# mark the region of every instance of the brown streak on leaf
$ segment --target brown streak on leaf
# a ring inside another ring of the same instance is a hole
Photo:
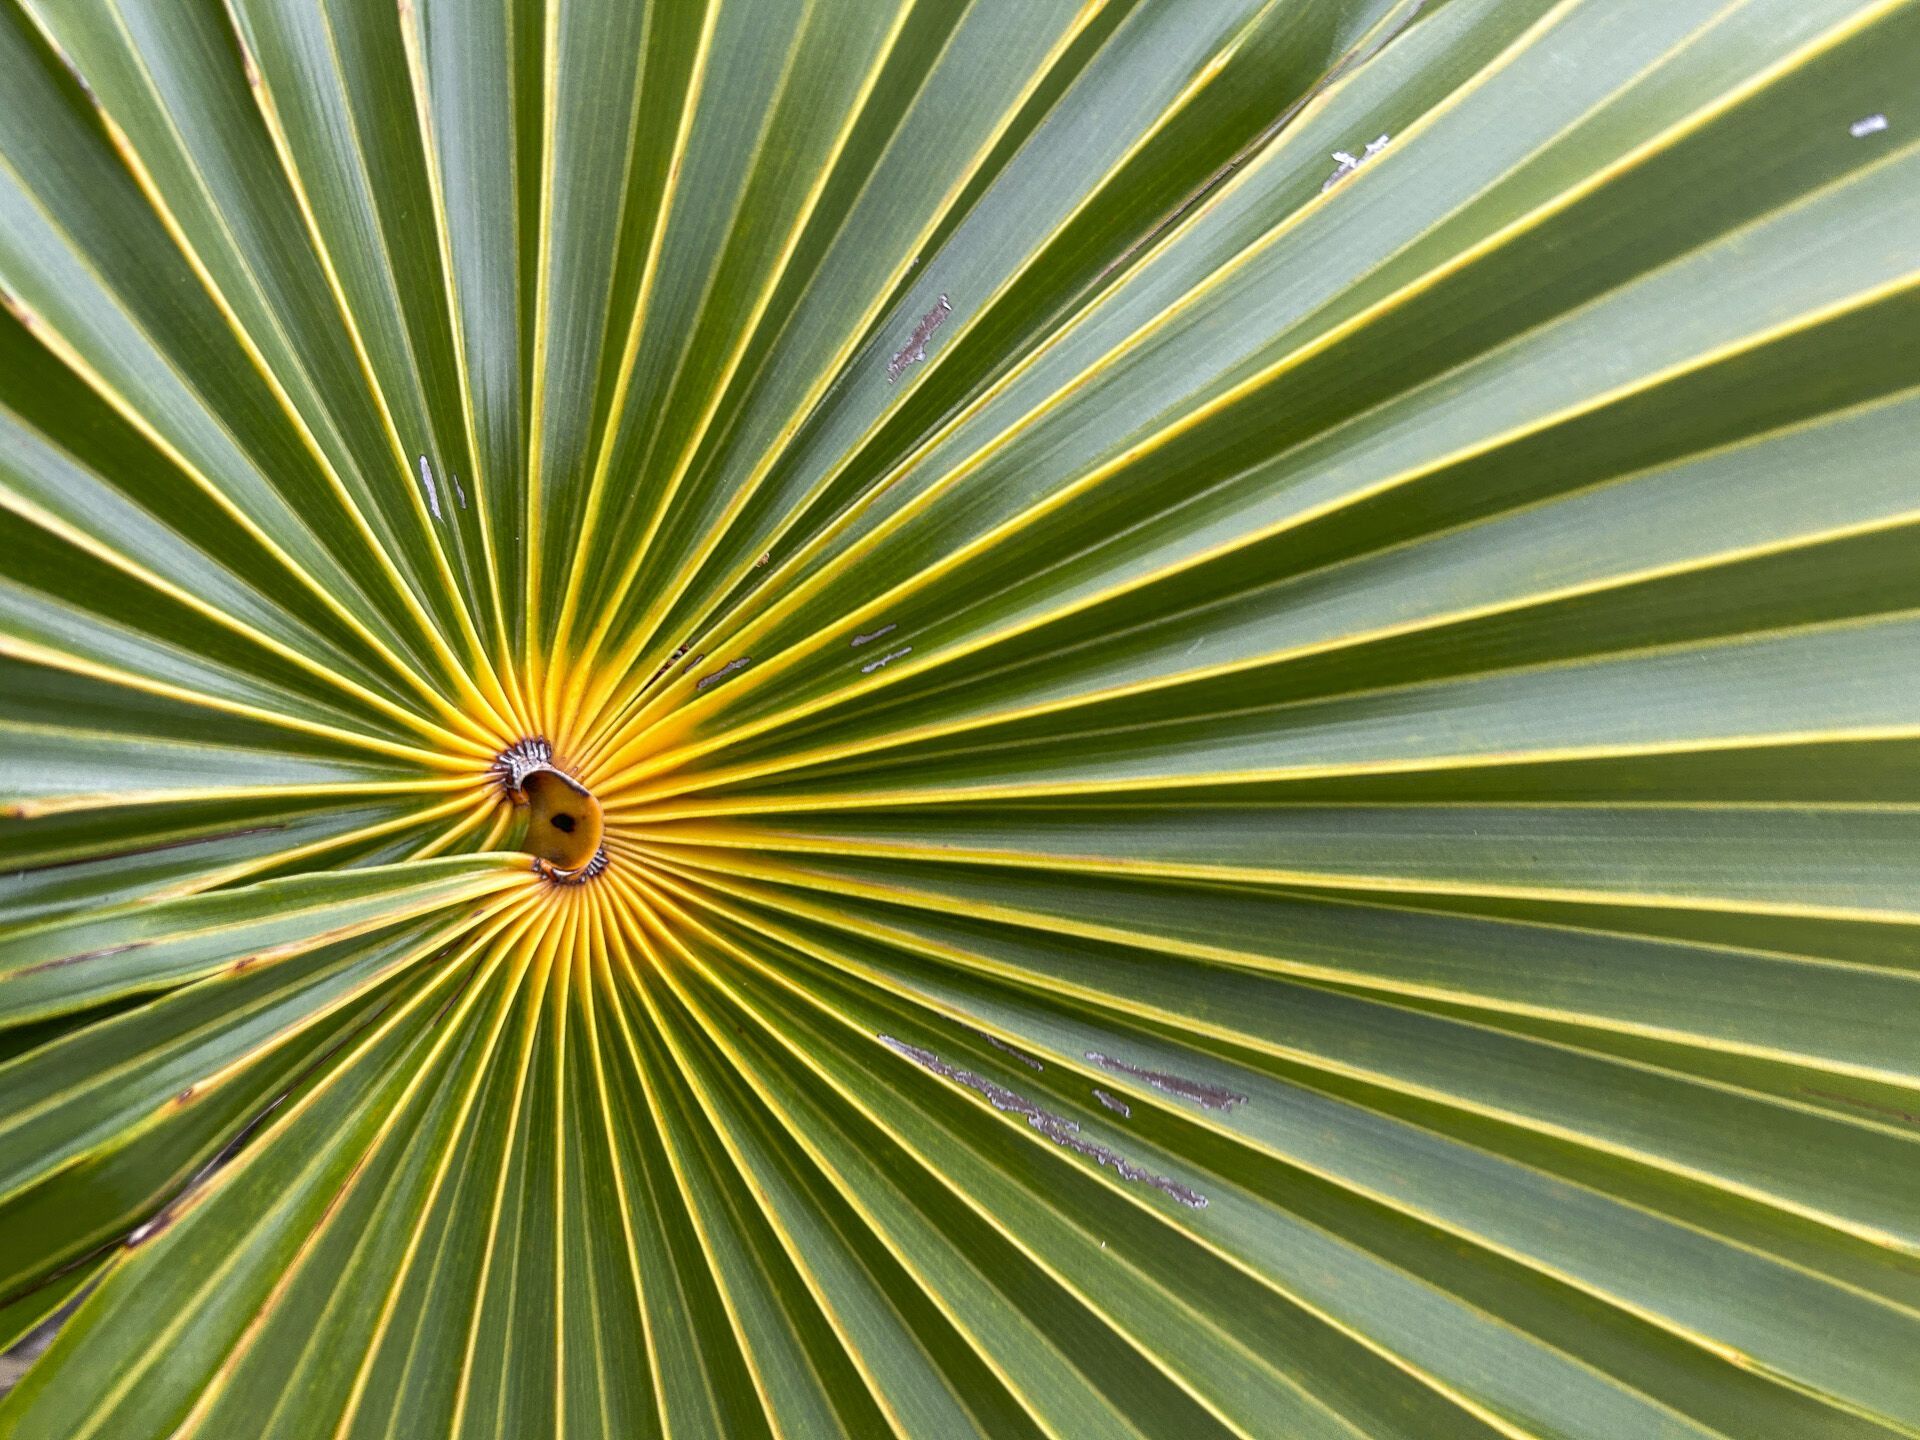
[[[106,947],[73,955],[58,957],[29,966],[15,972],[18,977],[55,969],[82,962],[106,957],[146,947],[151,941],[136,941],[125,944]]]
[[[1920,1125],[1920,1116],[1900,1109],[1875,1102],[1834,1092],[1806,1087],[1800,1087],[1801,1094],[1845,1105],[1855,1109],[1885,1116],[1912,1125]]]
[[[206,1180],[227,1163],[242,1146],[289,1096],[325,1067],[357,1034],[372,1025],[391,1008],[392,1000],[388,998],[375,1005],[293,1076],[286,1085],[241,1126],[219,1151],[175,1192],[156,1212],[152,1219],[135,1228],[127,1237],[126,1248],[133,1249],[167,1229],[184,1210]]]
[[[476,960],[468,965],[466,972],[438,1008],[428,1023],[428,1029],[435,1028],[454,1003],[471,983],[478,968],[480,961]],[[445,958],[455,947],[447,946],[429,963],[437,963]]]
[[[288,828],[284,822],[268,824],[189,836],[138,847],[103,856],[89,855],[48,862],[11,871],[0,871],[0,877],[33,874],[80,865],[97,863],[104,860],[118,861],[198,844],[241,838],[257,834],[282,831]]]

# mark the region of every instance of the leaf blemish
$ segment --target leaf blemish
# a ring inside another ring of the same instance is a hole
[[[894,624],[889,623],[872,632],[857,634],[849,642],[852,647],[859,647],[881,638],[891,633],[898,627]]]
[[[656,682],[671,669],[674,664],[687,654],[690,648],[691,642],[678,646],[667,659],[663,662],[649,679],[647,683],[649,687]]]
[[[738,657],[727,662],[715,671],[699,679],[696,683],[696,690],[703,692],[713,685],[752,664],[752,657]]]
[[[1860,119],[1849,126],[1849,133],[1852,138],[1861,139],[1885,131],[1890,127],[1887,118],[1883,113],[1876,113]]]
[[[151,942],[142,940],[55,958],[25,967],[14,973],[23,976],[60,968],[70,965],[120,954],[146,947]]]
[[[1875,1114],[1914,1125],[1920,1125],[1920,1115],[1879,1103],[1826,1090],[1800,1087],[1801,1094],[1846,1105],[1861,1111]]]
[[[11,289],[0,285],[0,308],[4,308],[15,320],[31,333],[37,331],[39,323],[37,313]]]
[[[1337,163],[1335,171],[1322,183],[1321,194],[1329,190],[1352,174],[1367,161],[1386,148],[1392,138],[1387,134],[1383,134],[1365,145],[1363,154],[1357,157],[1346,151],[1332,151],[1332,157]]]
[[[933,334],[947,318],[952,309],[948,295],[942,294],[932,309],[922,316],[905,345],[891,357],[887,368],[888,381],[891,385],[911,366],[925,360],[925,347]]]
[[[104,856],[87,856],[52,861],[15,870],[0,871],[0,876],[20,875],[96,863],[101,861],[118,862],[145,855],[201,844],[209,844],[261,834],[277,832],[288,828],[282,823],[269,824],[187,836],[123,850]]]
[[[882,669],[893,661],[912,653],[912,646],[907,646],[891,652],[874,661],[869,662],[861,667],[861,673],[870,674]]]
[[[170,1211],[163,1211],[131,1232],[125,1242],[128,1249],[136,1248],[147,1240],[162,1232],[171,1224],[174,1217]]]
[[[419,458],[419,471],[432,516],[436,520],[441,519],[441,514],[436,485],[426,457],[422,454]]]
[[[1044,1063],[986,1032],[977,1030],[973,1031],[990,1045],[1037,1072],[1042,1072],[1045,1068]]]
[[[55,55],[77,88],[97,107],[99,103],[98,98],[91,84],[64,50],[52,45]]]
[[[1115,1073],[1127,1075],[1163,1092],[1210,1109],[1229,1110],[1246,1101],[1246,1096],[1223,1087],[1133,1065],[1096,1051],[1086,1051],[1086,1058]]]
[[[1098,1087],[1094,1087],[1092,1092],[1095,1097],[1105,1108],[1118,1114],[1124,1118],[1130,1118],[1131,1108],[1127,1102]]]
[[[1014,1091],[980,1075],[949,1064],[934,1053],[882,1033],[876,1037],[888,1047],[936,1075],[976,1092],[997,1110],[1023,1116],[1031,1127],[1055,1144],[1113,1170],[1127,1181],[1149,1185],[1189,1208],[1202,1209],[1209,1203],[1206,1197],[1168,1177],[1155,1174],[1105,1146],[1082,1137],[1078,1123],[1044,1109]]]

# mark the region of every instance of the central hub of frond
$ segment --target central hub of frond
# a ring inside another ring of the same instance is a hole
[[[550,742],[536,737],[516,742],[497,757],[494,769],[508,798],[529,811],[521,848],[534,856],[537,870],[555,883],[578,884],[596,877],[606,869],[609,860],[604,845],[604,815],[599,801],[588,787],[555,764]]]

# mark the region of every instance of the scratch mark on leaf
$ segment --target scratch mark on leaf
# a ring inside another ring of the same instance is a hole
[[[173,1217],[171,1211],[163,1210],[151,1219],[139,1226],[128,1235],[126,1245],[128,1249],[136,1248],[154,1235],[164,1230],[171,1222]]]
[[[890,358],[887,372],[889,384],[894,383],[908,367],[925,360],[925,347],[933,334],[947,318],[952,309],[948,295],[942,294],[932,309],[922,316],[905,345]]]
[[[1157,1175],[1107,1147],[1082,1137],[1078,1123],[1046,1110],[1012,1090],[982,1076],[947,1063],[932,1052],[883,1034],[876,1037],[885,1045],[936,1075],[974,1091],[1000,1112],[1022,1115],[1030,1126],[1053,1143],[1113,1170],[1127,1181],[1149,1185],[1189,1208],[1201,1209],[1209,1205],[1206,1197],[1169,1177]]]
[[[986,1032],[975,1029],[974,1033],[990,1045],[1037,1072],[1045,1071],[1044,1063]]]
[[[1385,133],[1365,145],[1363,154],[1357,157],[1345,151],[1334,151],[1331,157],[1338,162],[1335,170],[1322,185],[1321,190],[1323,194],[1345,179],[1388,145],[1391,137]]]
[[[436,485],[426,457],[422,454],[419,458],[419,471],[432,516],[436,520],[441,519],[441,514]]]
[[[1862,118],[1849,126],[1849,133],[1853,139],[1862,139],[1889,129],[1889,123],[1885,114],[1877,113]]]
[[[891,652],[861,667],[861,674],[871,674],[885,667],[893,661],[912,653],[912,646],[907,646]]]
[[[850,640],[850,645],[857,648],[892,633],[898,627],[894,624],[889,623],[872,632],[857,634]]]
[[[52,51],[75,85],[81,90],[88,100],[95,108],[99,108],[99,101],[94,89],[86,77],[63,48],[49,40],[46,47]]]
[[[752,664],[752,657],[738,657],[727,662],[715,671],[699,679],[696,683],[696,690],[703,692],[713,685]]]
[[[1130,1076],[1166,1093],[1210,1109],[1229,1110],[1246,1101],[1246,1096],[1219,1086],[1133,1065],[1096,1051],[1087,1051],[1085,1057],[1113,1072]]]
[[[1096,1099],[1106,1108],[1126,1118],[1130,1118],[1131,1112],[1130,1105],[1125,1101],[1096,1086],[1092,1091]]]

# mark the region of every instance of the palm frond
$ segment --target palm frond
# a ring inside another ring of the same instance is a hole
[[[0,1346],[80,1304],[0,1409],[8,1440],[606,1436],[1855,1440],[1920,1433],[1920,567],[1920,117],[1902,111],[1920,41],[1915,0],[753,0],[100,0],[0,0]]]

